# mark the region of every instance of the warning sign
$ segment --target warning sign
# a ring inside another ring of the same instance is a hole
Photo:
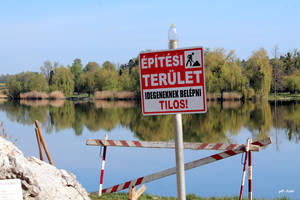
[[[194,47],[196,48],[167,50],[166,51],[144,52],[140,53],[140,77],[141,87],[142,109],[144,115],[175,114],[178,113],[202,113],[206,112],[205,73],[204,65],[203,48],[201,47]]]

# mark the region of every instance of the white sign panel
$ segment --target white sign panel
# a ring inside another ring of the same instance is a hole
[[[22,190],[21,186],[21,182],[20,179],[8,179],[4,180],[0,180],[0,200],[23,200]]]
[[[207,109],[206,106],[205,83],[205,75],[203,51],[203,47],[193,47],[195,48],[182,49],[178,49],[162,51],[144,52],[140,53],[140,69],[141,91],[142,107],[144,116],[145,115],[176,114],[177,113],[205,113]]]

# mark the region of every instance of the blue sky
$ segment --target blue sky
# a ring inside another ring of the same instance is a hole
[[[167,35],[170,24],[175,23],[179,37],[179,47],[202,46],[212,49],[219,47],[229,50],[234,49],[238,57],[245,59],[249,57],[253,51],[263,47],[273,56],[272,50],[277,43],[279,50],[283,55],[287,50],[300,49],[300,1],[258,0],[240,1],[236,0],[184,1],[167,0],[161,1],[140,1],[76,0],[57,0],[47,1],[29,0],[23,1],[9,0],[0,2],[0,74],[17,73],[24,71],[40,71],[40,67],[45,60],[56,61],[64,65],[72,64],[74,58],[81,58],[84,65],[91,61],[95,61],[101,64],[107,60],[120,64],[125,63],[131,58],[137,56],[141,50],[149,49],[158,50],[167,48]]]

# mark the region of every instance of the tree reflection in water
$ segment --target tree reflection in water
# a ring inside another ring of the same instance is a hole
[[[126,127],[132,131],[140,140],[155,141],[166,141],[173,140],[173,115],[151,116],[142,116],[140,105],[136,105],[135,102],[107,102],[103,101],[89,102],[55,101],[27,101],[15,102],[7,101],[0,104],[0,110],[6,112],[7,117],[11,120],[26,125],[33,125],[35,120],[39,120],[42,124],[43,129],[50,134],[54,130],[57,132],[64,129],[73,129],[76,135],[82,135],[84,126],[91,132],[96,132],[100,130],[110,131],[118,126]],[[183,115],[183,124],[184,140],[188,142],[230,142],[230,136],[234,136],[240,134],[243,126],[252,132],[254,138],[262,138],[269,136],[272,128],[283,129],[286,135],[290,141],[294,141],[298,143],[300,135],[300,102],[278,103],[277,108],[275,113],[274,103],[264,102],[247,102],[242,104],[241,102],[225,102],[221,103],[209,102],[207,114],[189,114]]]

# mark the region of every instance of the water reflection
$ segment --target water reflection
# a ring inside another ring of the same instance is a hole
[[[110,131],[119,125],[130,129],[140,140],[157,141],[167,141],[173,139],[173,116],[148,116],[146,117],[142,115],[140,105],[136,105],[135,102],[109,102],[105,101],[87,102],[57,101],[27,101],[15,102],[7,101],[0,104],[0,110],[5,111],[7,116],[11,121],[15,121],[22,124],[33,125],[36,119],[40,121],[44,130],[48,133],[72,128],[76,135],[82,135],[84,126],[91,132],[102,130]],[[238,135],[243,127],[245,127],[250,130],[254,138],[264,138],[270,135],[272,127],[284,130],[288,139],[298,143],[300,135],[300,102],[278,103],[275,109],[274,103],[262,102],[257,103],[249,102],[245,103],[237,102],[224,102],[220,104],[216,102],[209,102],[208,106],[209,108],[206,114],[183,115],[183,122],[184,140],[192,142],[230,142],[230,136]]]
[[[272,109],[272,114],[273,126],[280,129],[283,129],[286,135],[290,141],[294,141],[298,144],[300,137],[300,102],[296,103],[281,103],[276,106],[276,110],[274,104],[271,105]]]

